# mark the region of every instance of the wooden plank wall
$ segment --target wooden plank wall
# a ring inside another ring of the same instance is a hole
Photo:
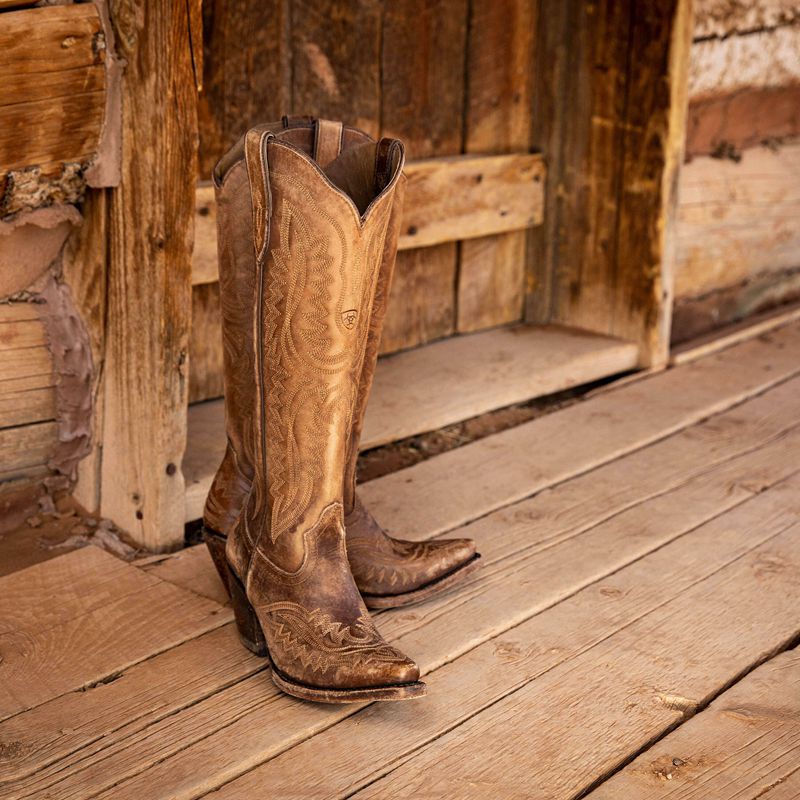
[[[63,487],[76,477],[77,461],[89,451],[95,382],[102,359],[101,312],[105,305],[104,278],[94,267],[105,265],[90,254],[102,233],[104,191],[118,178],[113,144],[117,140],[115,95],[118,67],[103,5],[92,3],[23,8],[31,3],[0,3],[0,286],[0,326],[3,330],[0,351],[0,444],[2,448],[1,497],[13,496],[19,488],[26,493],[44,478],[51,488]],[[80,270],[74,270],[69,253],[89,243]]]
[[[164,549],[183,542],[183,480],[179,467],[185,447],[192,238],[197,147],[196,100],[202,49],[189,44],[201,41],[200,1],[174,4],[158,0],[139,5],[123,0],[113,3],[111,16],[105,0],[27,8],[0,6],[0,314],[2,338],[0,373],[0,502],[24,492],[72,490],[87,509],[115,520],[145,546]]]
[[[409,161],[440,156],[526,152],[530,149],[532,71],[537,0],[501,0],[492,4],[462,0],[363,0],[359,2],[290,0],[213,0],[204,4],[204,86],[200,111],[200,179],[207,179],[216,160],[250,125],[288,113],[342,118],[374,135],[393,135],[405,140]],[[513,232],[482,237],[466,242],[447,241],[399,253],[392,294],[404,300],[389,306],[381,352],[395,352],[456,333],[483,329],[522,320],[525,289],[525,232]],[[211,299],[216,289],[206,285],[193,287],[193,332],[190,344],[190,401],[221,396],[219,316]]]
[[[680,342],[772,306],[800,298],[800,143],[800,6],[793,0],[764,0],[743,4],[715,0],[696,0],[694,37],[690,71],[690,101],[686,135],[686,163],[681,171],[676,242],[675,302],[671,340]]]

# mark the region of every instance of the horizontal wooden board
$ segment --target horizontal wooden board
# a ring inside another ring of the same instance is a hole
[[[678,215],[675,231],[675,294],[678,299],[698,296],[724,287],[733,286],[763,273],[775,273],[800,266],[800,166],[800,142],[795,142],[774,148],[758,147],[745,151],[738,162],[700,156],[684,166],[680,174]]]
[[[800,46],[800,26],[794,25],[761,31],[744,36],[732,36],[721,39],[714,38],[698,42],[692,46],[689,79],[689,96],[691,101],[715,95],[728,95],[735,92],[784,86],[800,83],[800,60],[797,56]]]
[[[376,708],[368,717],[339,722],[356,708],[325,708],[293,703],[254,678],[191,708],[190,713],[173,719],[169,729],[155,729],[125,753],[93,768],[92,791],[109,784],[108,775],[138,759],[137,775],[98,796],[120,800],[152,794],[180,798],[195,797],[246,771],[243,785],[225,787],[223,797],[251,797],[255,783],[278,790],[297,780],[298,764],[303,763],[304,790],[312,796],[341,797],[379,776],[387,763],[444,734],[451,727],[532,679],[530,658],[547,665],[541,672],[561,664],[564,676],[581,653],[705,579],[716,575],[710,597],[737,591],[724,567],[794,523],[798,512],[797,483],[781,485],[774,496],[767,488],[794,470],[791,452],[798,442],[795,438],[771,445],[763,454],[749,454],[697,479],[579,532],[573,529],[560,542],[539,538],[543,521],[558,526],[557,516],[520,513],[513,538],[524,551],[510,549],[505,527],[489,517],[482,521],[476,538],[489,560],[480,574],[460,591],[412,610],[382,615],[378,623],[388,637],[417,658],[424,673],[439,669],[451,678],[438,684],[436,671],[431,677],[431,696],[416,707]],[[750,606],[749,615],[764,613],[767,621],[753,650],[797,624],[787,616]],[[797,588],[785,569],[773,577],[783,587],[794,587],[787,597],[779,588],[769,592],[769,601],[789,609]],[[561,614],[555,612],[562,600],[578,592],[581,614],[572,600]],[[668,543],[691,533],[703,546]],[[330,747],[337,738],[350,751],[346,759]],[[374,748],[371,759],[353,756],[371,741]],[[534,501],[543,512],[554,499],[545,493]],[[288,762],[277,759],[250,773],[253,766],[283,752]],[[594,502],[585,513],[606,517],[601,503]],[[463,671],[475,653],[480,653],[479,669]],[[697,640],[685,624],[683,643]],[[735,619],[743,628],[752,623],[748,614]],[[521,639],[516,637],[522,624],[531,627]],[[589,589],[585,588],[613,572],[613,577]],[[630,579],[618,571],[632,563]],[[390,726],[393,735],[380,735],[380,726]],[[358,734],[361,724],[368,725],[369,737]],[[706,635],[704,644],[713,650],[715,640]],[[740,645],[739,658],[753,651]],[[334,725],[329,735],[311,738]],[[662,611],[657,628],[670,616]],[[542,629],[551,631],[542,645]],[[630,603],[630,613],[618,613]],[[583,708],[600,708],[588,701]]]
[[[92,3],[26,9],[4,13],[0,30],[0,105],[4,123],[0,130],[0,177],[10,170],[17,170],[30,166],[42,166],[47,172],[62,162],[85,162],[97,151],[105,106],[105,47],[99,13]]]
[[[467,239],[528,228],[541,222],[543,211],[544,163],[540,156],[528,154],[512,154],[495,156],[464,156],[416,161],[405,170],[408,178],[407,196],[399,242],[401,249],[428,246],[454,240]]]
[[[671,341],[676,345],[714,332],[721,327],[744,321],[756,314],[800,301],[800,268],[776,273],[768,273],[756,276],[740,284],[719,289],[697,297],[679,298],[673,305]]]
[[[46,465],[55,452],[58,441],[58,424],[54,421],[27,424],[0,430],[0,481],[7,481],[47,472]]]
[[[744,3],[733,3],[728,0],[696,0],[694,4],[694,34],[696,38],[718,37],[723,38],[732,34],[740,34],[792,24],[800,19],[800,12],[796,0],[760,0]]]
[[[672,349],[669,363],[674,366],[687,363],[735,345],[800,320],[800,304],[793,304],[776,310],[755,315],[741,322],[726,326],[719,330],[691,340]]]
[[[689,106],[686,130],[685,155],[687,162],[697,156],[710,155],[726,158],[738,158],[743,151],[765,143],[776,143],[800,136],[800,82],[789,86],[739,91],[728,94],[711,96],[693,103]]]
[[[636,346],[614,339],[553,327],[521,326],[452,338],[411,351],[387,357],[379,363],[360,445],[364,449],[433,429],[533,397],[542,396],[634,368],[638,357]],[[189,412],[188,446],[183,465],[187,488],[186,497],[187,519],[198,519],[214,472],[221,460],[225,445],[223,403],[217,401],[193,406]]]
[[[513,154],[494,156],[464,156],[425,159],[409,162],[404,169],[408,179],[399,249],[410,249],[527,228],[542,222],[543,208],[544,163],[541,156],[533,154]],[[216,249],[216,217],[212,187],[202,184],[197,190],[192,280],[194,284],[218,281]]]
[[[55,380],[52,357],[47,342],[45,327],[35,305],[27,303],[0,304],[0,429],[55,420]],[[7,453],[2,466],[6,471],[29,456],[20,452],[17,456]]]
[[[796,649],[775,656],[718,697],[709,707],[650,748],[588,796],[592,800],[642,800],[669,795],[686,799],[705,797],[717,800],[753,800],[773,797],[772,788],[782,784],[795,773],[800,774],[800,652]]]

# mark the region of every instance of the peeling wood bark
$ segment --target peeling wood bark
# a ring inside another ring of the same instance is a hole
[[[69,287],[77,309],[86,327],[94,366],[91,387],[93,413],[90,450],[77,466],[77,481],[73,493],[78,502],[88,511],[97,512],[100,507],[100,475],[102,451],[105,345],[107,315],[108,218],[110,195],[109,190],[90,190],[82,207],[84,223],[68,240],[62,258],[63,277]]]

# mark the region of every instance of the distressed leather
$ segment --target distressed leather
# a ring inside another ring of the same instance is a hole
[[[349,559],[359,590],[370,597],[398,597],[398,605],[415,600],[411,593],[454,573],[475,558],[475,543],[466,539],[407,542],[390,538],[356,496],[356,472],[359,439],[377,362],[380,340],[391,286],[401,220],[405,178],[401,177],[394,186],[382,251],[375,257],[377,273],[371,307],[367,310],[368,326],[354,409],[348,430],[343,475],[343,502]],[[250,196],[244,164],[243,141],[221,160],[215,180],[217,187],[221,297],[226,374],[252,374],[246,355],[253,350],[242,331],[252,331],[253,320],[240,295],[251,291],[255,273]],[[307,118],[286,119],[257,129],[322,160],[326,178],[353,199],[359,212],[363,214],[374,195],[391,180],[392,151],[399,143],[378,148],[366,134],[338,123]],[[247,414],[242,411],[241,398],[255,388],[246,381],[239,381],[231,398],[227,382],[225,399],[228,448],[210,490],[203,518],[207,527],[224,535],[229,534],[242,507],[253,476],[235,455],[241,451],[242,429],[247,423]],[[362,169],[365,147],[375,154],[375,171]]]
[[[243,144],[244,164],[236,162],[221,179],[219,197],[231,193],[221,205],[221,225],[233,221],[221,241],[220,287],[223,313],[228,449],[222,467],[225,477],[209,502],[215,521],[231,522],[225,556],[259,620],[273,665],[283,680],[312,689],[341,691],[412,684],[420,677],[417,665],[383,640],[370,618],[351,573],[345,543],[342,478],[355,407],[379,265],[396,188],[401,179],[402,147],[398,149],[390,181],[364,215],[307,154],[267,126],[249,131]],[[239,215],[243,205],[249,205],[250,234],[242,243]],[[233,511],[232,499],[249,483],[240,512]],[[375,144],[371,153],[362,152],[361,169],[373,168]]]

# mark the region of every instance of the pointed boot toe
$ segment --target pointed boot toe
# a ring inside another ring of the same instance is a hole
[[[422,601],[450,589],[477,568],[480,556],[476,552],[475,542],[468,539],[449,539],[417,542],[394,539],[384,531],[369,511],[356,495],[354,507],[345,519],[347,531],[347,552],[353,575],[368,608],[376,609],[400,607]]]

